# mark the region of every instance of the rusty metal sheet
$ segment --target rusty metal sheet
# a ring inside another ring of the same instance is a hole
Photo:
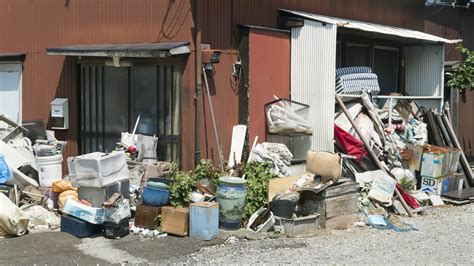
[[[266,137],[266,122],[264,108],[264,104],[274,100],[274,95],[280,98],[289,98],[290,90],[290,34],[262,29],[250,29],[249,36],[249,82],[248,86],[249,108],[248,129],[249,127],[249,140],[251,144],[257,135],[260,142],[264,141]]]

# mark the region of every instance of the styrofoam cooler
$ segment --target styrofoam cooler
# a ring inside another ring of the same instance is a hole
[[[67,164],[71,181],[79,186],[92,187],[103,187],[113,183],[129,179],[130,175],[126,161],[126,154],[122,151],[107,153],[96,152],[68,158]]]

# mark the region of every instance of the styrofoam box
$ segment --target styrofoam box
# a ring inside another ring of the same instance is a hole
[[[104,222],[105,214],[105,210],[102,208],[97,208],[88,206],[76,201],[72,199],[67,199],[63,208],[62,212],[70,215],[93,224],[101,224]]]
[[[129,179],[130,175],[126,161],[126,154],[122,151],[107,153],[109,154],[96,152],[68,158],[67,162],[68,166],[69,174],[71,181],[79,186],[94,187],[103,187],[119,181]]]

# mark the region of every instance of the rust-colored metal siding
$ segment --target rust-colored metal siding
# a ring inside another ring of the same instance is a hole
[[[2,0],[0,4],[0,53],[22,52],[26,53],[23,76],[23,120],[41,119],[49,122],[50,102],[54,97],[69,97],[70,119],[70,129],[63,131],[56,131],[58,138],[68,141],[66,156],[77,155],[78,128],[77,65],[73,58],[46,55],[45,48],[79,44],[95,44],[182,41],[190,41],[193,47],[192,37],[194,26],[190,0],[82,0],[78,1],[56,0]],[[215,66],[214,87],[215,91],[212,95],[220,137],[225,157],[228,155],[231,136],[231,127],[238,122],[238,97],[232,91],[230,84],[232,65],[237,59],[236,50],[228,50],[237,48],[238,33],[235,24],[253,24],[263,26],[276,27],[278,8],[292,9],[418,29],[422,29],[423,7],[423,0],[360,0],[355,4],[348,5],[346,0],[298,1],[280,0],[256,1],[252,0],[203,0],[203,42],[211,44],[213,48],[227,50],[223,55],[220,63]],[[194,166],[194,53],[192,52],[184,61],[181,85],[182,89],[181,108],[182,113],[181,141],[182,167],[188,169]],[[204,116],[206,128],[208,148],[203,145],[203,154],[216,159],[216,152],[207,103]],[[273,57],[281,57],[277,53]]]
[[[65,156],[77,155],[78,127],[77,66],[73,58],[47,55],[45,49],[49,47],[57,47],[76,44],[134,43],[143,42],[192,41],[193,19],[189,0],[166,1],[162,0],[87,0],[75,1],[53,0],[34,1],[24,0],[6,0],[0,2],[0,52],[26,52],[22,82],[23,120],[44,120],[49,124],[50,102],[54,97],[68,97],[69,103],[70,129],[63,131],[56,130],[57,137],[62,140],[68,140]],[[194,75],[193,60],[189,60],[192,65],[185,67],[182,79],[182,120],[183,166],[189,168],[193,166],[194,138]],[[193,58],[193,52],[188,58]]]
[[[249,111],[248,126],[250,143],[252,143],[255,137],[258,136],[260,142],[265,141],[266,137],[266,120],[264,110],[264,104],[273,100],[273,95],[282,98],[289,98],[290,90],[290,34],[286,33],[255,29],[250,29],[249,36],[249,71],[248,94]]]
[[[470,157],[471,162],[474,161],[474,119],[471,117],[474,112],[474,91],[466,91],[458,94],[457,104],[458,103],[457,109],[458,123],[458,138],[461,145],[465,153],[468,158]]]
[[[445,8],[441,9],[437,6],[435,7],[427,7],[425,13],[425,32],[449,39],[463,39],[463,46],[474,50],[474,11],[463,8]],[[457,127],[458,138],[465,151],[467,157],[474,155],[474,120],[471,115],[474,111],[474,92],[456,92],[457,97],[453,99],[456,106],[452,106],[457,110],[456,115],[457,121],[453,121]],[[462,55],[457,48],[458,44],[447,44],[445,47],[445,61],[457,61],[462,60]]]
[[[437,7],[426,7],[425,14],[425,26],[424,31],[428,33],[449,39],[461,39],[461,34],[460,30],[461,28],[461,10],[458,8],[445,8],[441,10],[439,6]],[[461,55],[459,50],[455,49],[459,44],[445,44],[445,60],[450,61],[461,60]]]
[[[214,70],[212,75],[208,75],[209,88],[215,116],[217,131],[222,148],[223,158],[227,161],[230,151],[230,146],[232,138],[232,130],[233,126],[238,124],[238,95],[232,89],[230,84],[231,74],[231,65],[237,61],[237,53],[234,51],[223,51],[219,63],[214,65]],[[209,158],[218,163],[218,152],[215,135],[213,129],[211,113],[204,81],[203,79],[203,118],[202,123],[204,129],[201,140],[202,145],[201,158]]]
[[[204,0],[207,14],[212,23],[207,24],[203,36],[205,42],[210,43],[216,48],[228,48],[232,46],[236,47],[236,34],[238,30],[232,27],[231,24],[254,25],[277,28],[277,17],[279,8],[315,13],[325,15],[403,27],[419,30],[423,31],[424,4],[424,0],[360,0],[356,1],[338,0],[315,0],[311,1],[279,0]],[[223,9],[215,9],[216,6]]]

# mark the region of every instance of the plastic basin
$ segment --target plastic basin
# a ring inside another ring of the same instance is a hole
[[[157,207],[164,206],[168,205],[170,198],[170,194],[169,190],[162,189],[149,187],[145,186],[143,190],[142,197],[142,201],[144,205]]]

